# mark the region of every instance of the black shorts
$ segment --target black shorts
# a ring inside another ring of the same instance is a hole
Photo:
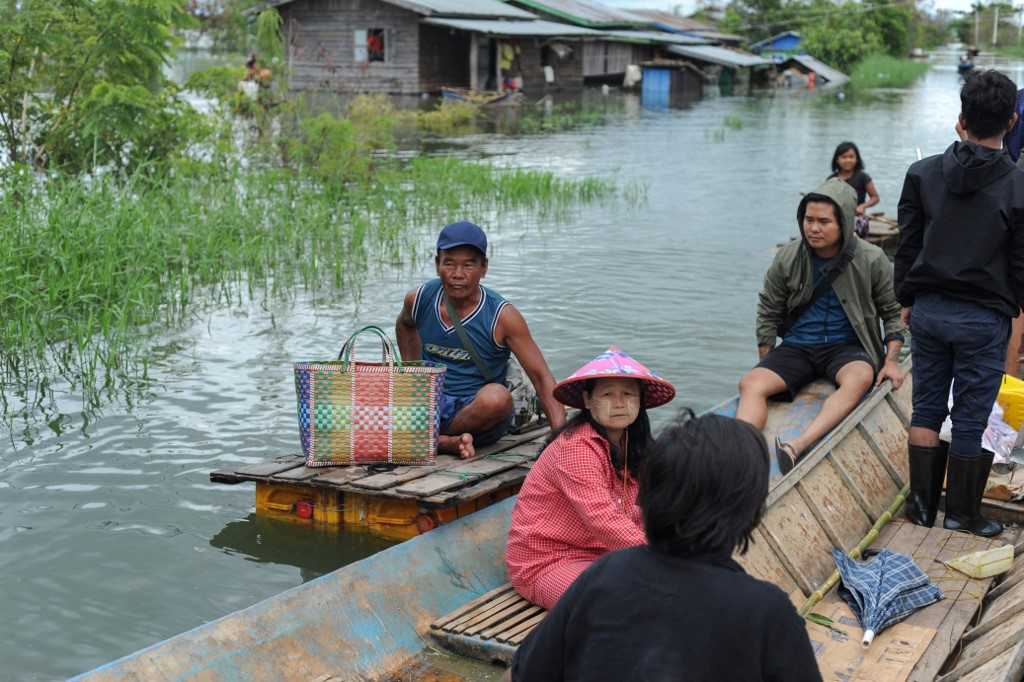
[[[769,352],[757,366],[770,370],[780,376],[788,389],[772,398],[792,401],[802,388],[818,378],[826,377],[836,384],[836,376],[843,367],[852,362],[863,361],[874,367],[872,360],[860,344],[833,344],[818,346],[803,346],[784,343]]]

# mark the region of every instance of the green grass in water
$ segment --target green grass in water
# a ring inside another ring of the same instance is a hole
[[[353,180],[329,183],[345,174],[316,175],[312,169],[242,168],[186,161],[155,178],[58,177],[42,182],[23,174],[0,188],[0,346],[0,409],[12,392],[25,392],[33,381],[51,382],[59,374],[90,399],[105,387],[146,374],[139,341],[145,330],[181,324],[204,305],[230,304],[249,296],[290,296],[298,286],[307,290],[348,290],[358,285],[368,261],[400,263],[414,255],[421,236],[409,228],[435,226],[463,216],[488,216],[504,210],[558,211],[575,204],[615,196],[615,185],[599,179],[565,180],[545,171],[507,170],[447,157],[418,157],[406,163],[378,162]]]
[[[850,88],[857,90],[863,90],[886,87],[897,88],[907,87],[928,70],[929,64],[919,61],[898,58],[887,55],[871,55],[860,62],[855,66],[851,74]]]

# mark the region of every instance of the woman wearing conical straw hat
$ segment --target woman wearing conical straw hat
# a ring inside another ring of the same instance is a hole
[[[506,555],[507,568],[512,585],[527,600],[550,609],[578,575],[594,561],[610,551],[646,543],[640,511],[637,505],[637,475],[652,438],[647,410],[670,402],[676,394],[673,386],[614,345],[554,387],[554,397],[564,404],[581,411],[561,429],[552,434],[520,491],[513,513]]]

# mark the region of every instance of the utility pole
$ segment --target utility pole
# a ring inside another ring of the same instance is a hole
[[[1022,31],[1024,31],[1024,13],[1022,13],[1022,8],[1018,8],[1017,12],[1018,14],[1018,26],[1017,45],[1020,46],[1022,39]]]
[[[993,26],[992,42],[992,46],[995,47],[998,42],[999,11],[999,4],[995,4],[995,10]]]
[[[974,35],[974,47],[979,49],[979,40],[980,18],[979,14],[980,10],[980,4],[975,6],[975,10]]]

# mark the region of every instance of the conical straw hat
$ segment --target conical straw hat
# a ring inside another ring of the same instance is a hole
[[[645,384],[645,408],[654,408],[668,403],[675,397],[676,391],[673,386],[624,352],[618,347],[614,345],[583,366],[567,378],[557,384],[553,393],[556,399],[568,406],[580,409],[584,407],[582,395],[586,381],[603,378],[627,378],[639,380]]]

